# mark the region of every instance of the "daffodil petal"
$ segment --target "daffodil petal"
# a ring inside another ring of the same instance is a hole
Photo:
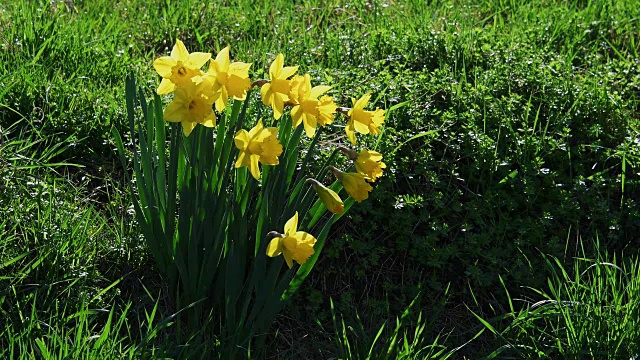
[[[189,117],[189,111],[185,108],[181,102],[174,100],[167,107],[164,111],[163,116],[166,121],[173,122],[181,122],[187,120]]]
[[[210,60],[211,58],[211,53],[194,52],[188,55],[188,63],[192,68],[199,69],[206,64],[206,62]]]
[[[282,68],[284,64],[284,55],[281,53],[279,53],[274,60],[270,66],[269,72],[271,79],[276,78]]]
[[[271,87],[271,83],[267,83],[262,86],[260,90],[261,96],[262,101],[265,106],[270,106],[273,100],[273,92],[270,91]]]
[[[291,252],[285,249],[283,251],[283,257],[284,257],[287,264],[290,269],[293,267],[293,260]]]
[[[279,94],[275,94],[274,99],[272,106],[274,114],[274,117],[277,121],[282,116],[284,109],[284,102],[283,98],[284,97]]]
[[[370,150],[366,150],[362,150],[367,153],[369,158],[374,161],[378,161],[382,160],[383,156],[382,154],[376,151]]]
[[[371,95],[368,93],[364,95],[359,99],[355,102],[353,108],[356,109],[364,109],[364,107],[366,107],[370,99]]]
[[[261,119],[259,119],[256,125],[250,130],[248,134],[250,138],[257,138],[257,136],[261,134],[263,129],[264,129]]]
[[[309,97],[311,99],[317,99],[318,97],[331,89],[331,86],[315,86],[310,90]]]
[[[368,125],[360,121],[356,118],[354,122],[354,128],[356,132],[363,134],[368,134],[370,133],[370,129]]]
[[[155,60],[153,64],[154,68],[161,77],[166,78],[170,77],[172,73],[172,68],[178,63],[173,58],[164,56],[166,57],[161,57]]]
[[[284,79],[285,79],[293,75],[297,72],[298,68],[298,66],[294,66],[290,67],[285,67],[281,70],[279,78]]]
[[[297,105],[292,108],[290,112],[293,123],[293,127],[295,128],[300,125],[302,118],[303,113],[301,105]]]
[[[242,129],[235,133],[234,142],[237,148],[242,151],[246,150],[250,141],[250,137],[249,132],[243,129]]]
[[[278,237],[271,240],[267,247],[266,254],[270,257],[274,257],[278,256],[282,254],[282,238]]]
[[[195,128],[196,124],[195,122],[183,121],[181,122],[183,130],[185,136],[188,137],[193,130]]]
[[[159,95],[163,95],[168,94],[176,90],[176,85],[168,79],[167,78],[163,78],[157,90],[157,94]]]
[[[251,154],[250,157],[250,171],[253,177],[257,180],[259,180],[261,175],[260,170],[258,165],[260,156],[256,154]]]
[[[350,121],[345,128],[345,131],[350,141],[353,145],[356,145],[356,141],[355,132],[352,125],[352,121]]]
[[[238,155],[238,157],[235,163],[235,168],[240,168],[240,167],[244,166],[245,158],[247,157],[248,153],[243,151],[240,151]]]
[[[298,222],[298,213],[297,210],[293,217],[290,218],[285,224],[284,229],[285,233],[287,236],[295,234],[297,230]]]
[[[224,48],[217,54],[215,61],[217,63],[218,67],[218,71],[223,72],[227,72],[229,68],[230,63],[229,54],[229,46],[228,46]]]
[[[177,61],[187,62],[189,55],[189,54],[184,44],[181,40],[176,40],[176,43],[173,48],[171,53],[171,57]]]
[[[231,74],[236,75],[240,77],[248,77],[248,72],[250,68],[252,65],[252,63],[236,62],[229,64],[228,72],[231,76]]]
[[[216,124],[216,119],[215,114],[213,111],[202,121],[204,122],[200,123],[206,127],[214,127]]]
[[[227,97],[220,96],[215,102],[215,106],[217,111],[220,113],[221,113],[225,110],[226,106]]]
[[[315,134],[317,123],[316,118],[313,116],[308,114],[304,114],[306,115],[303,115],[304,121],[303,121],[306,134],[309,138],[313,138]]]

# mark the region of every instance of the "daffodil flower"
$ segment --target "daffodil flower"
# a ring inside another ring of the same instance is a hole
[[[210,53],[195,52],[190,54],[182,41],[176,39],[176,43],[173,48],[170,56],[161,57],[155,60],[153,65],[158,74],[163,78],[157,90],[158,95],[168,94],[174,91],[178,88],[187,86],[192,82],[192,78],[203,74],[200,69],[211,57]]]
[[[286,79],[295,74],[299,66],[288,67],[284,67],[284,54],[278,54],[276,58],[272,63],[269,71],[270,81],[261,87],[261,96],[264,105],[271,106],[274,112],[274,117],[276,120],[280,118],[284,110],[284,103],[289,100],[289,94],[291,87],[291,81]]]
[[[212,106],[216,99],[216,95],[211,88],[212,86],[211,81],[205,79],[199,83],[189,82],[176,90],[173,100],[167,107],[164,112],[164,117],[166,121],[173,122],[181,122],[185,137],[190,134],[197,124],[201,124],[207,127],[214,127],[216,124],[216,118]]]
[[[229,96],[239,100],[244,100],[246,96],[247,91],[251,85],[248,73],[249,69],[252,64],[248,63],[238,62],[230,63],[229,52],[229,45],[219,52],[215,59],[210,61],[210,65],[206,76],[211,76],[215,79],[213,90],[220,93],[220,97],[215,102],[216,108],[218,112],[222,112],[227,105]]]
[[[249,168],[252,175],[258,181],[261,175],[258,163],[265,165],[277,165],[279,162],[278,156],[282,154],[283,149],[277,138],[278,128],[274,127],[264,128],[260,119],[256,126],[249,131],[242,129],[238,131],[235,135],[234,141],[236,146],[240,151],[234,167],[239,168],[245,166]]]
[[[316,86],[311,89],[310,74],[304,75],[304,82],[298,87],[296,96],[297,104],[292,108],[291,113],[294,127],[298,127],[302,121],[305,131],[308,137],[312,138],[315,134],[317,124],[324,126],[333,122],[334,115],[336,111],[337,107],[331,96],[324,96],[318,101],[318,97],[332,88],[329,86]]]
[[[334,167],[330,167],[334,174],[342,184],[347,193],[354,199],[358,202],[360,202],[368,198],[368,193],[374,189],[366,181],[365,176],[359,173],[350,173],[342,172]]]
[[[327,209],[331,212],[335,214],[342,214],[344,211],[344,204],[337,193],[329,188],[326,187],[321,183],[314,179],[308,179],[307,181],[312,183],[315,189],[321,200]]]
[[[277,237],[271,240],[267,247],[266,254],[270,257],[275,257],[282,254],[289,268],[292,268],[294,259],[299,264],[304,264],[314,252],[313,247],[317,241],[315,237],[308,233],[301,231],[297,231],[298,221],[298,213],[296,212],[294,216],[287,221],[284,228],[284,234],[276,234]]]
[[[352,99],[353,104],[353,108],[348,111],[349,120],[345,129],[348,137],[352,144],[356,144],[355,132],[363,134],[371,134],[375,135],[380,133],[380,127],[384,121],[385,110],[377,108],[375,111],[368,111],[364,110],[370,99],[370,94],[365,94],[359,100]]]
[[[362,149],[354,161],[356,169],[359,173],[363,174],[373,182],[384,173],[382,169],[386,168],[386,164],[382,160],[382,154],[378,152],[365,149]]]

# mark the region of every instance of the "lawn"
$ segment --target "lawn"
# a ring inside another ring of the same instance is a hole
[[[141,97],[151,104],[161,79],[152,66],[156,59],[169,55],[177,39],[183,41],[189,51],[217,54],[228,45],[232,60],[251,63],[250,80],[269,79],[269,66],[279,53],[314,83],[333,86],[329,93],[339,106],[351,107],[354,99],[371,92],[369,110],[386,109],[386,117],[379,136],[358,136],[358,146],[380,151],[387,166],[367,200],[355,205],[334,223],[315,265],[295,294],[285,300],[275,320],[239,358],[407,358],[630,358],[640,353],[640,311],[638,259],[640,220],[640,1],[485,0],[481,1],[271,1],[94,1],[8,1],[0,4],[0,320],[0,355],[7,358],[200,358],[225,357],[226,338],[210,328],[195,332],[181,317],[188,311],[176,301],[173,284],[163,273],[135,206],[140,190],[130,186],[135,166],[130,160],[144,144],[130,129],[130,115],[142,120],[143,106],[127,108],[127,77],[135,79]],[[318,149],[303,168],[319,172],[335,146],[349,146],[346,116],[339,115],[318,140],[301,136],[301,147]],[[253,100],[246,111],[250,119],[273,119],[272,110]],[[116,133],[123,135],[124,168],[118,151]],[[158,97],[166,108],[173,95]],[[293,159],[292,169],[305,170]]]

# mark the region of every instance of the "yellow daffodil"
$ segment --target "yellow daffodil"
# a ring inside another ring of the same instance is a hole
[[[312,183],[321,200],[327,209],[331,212],[335,214],[342,214],[344,211],[344,203],[336,192],[326,187],[315,179],[306,180]]]
[[[281,117],[284,109],[284,103],[290,99],[288,95],[291,89],[291,81],[286,79],[295,74],[299,66],[288,67],[284,67],[284,55],[279,53],[271,65],[269,70],[270,82],[265,84],[261,88],[261,96],[264,105],[271,106],[274,112],[274,117],[276,120]]]
[[[379,177],[383,175],[383,168],[386,168],[386,164],[382,160],[382,154],[378,152],[365,149],[360,151],[357,157],[354,161],[356,169],[359,173],[363,174],[373,182]]]
[[[384,121],[385,110],[377,108],[375,111],[368,111],[364,110],[370,99],[370,94],[365,94],[359,100],[352,99],[353,104],[353,108],[348,111],[349,120],[345,129],[348,137],[352,144],[356,144],[355,132],[363,134],[371,134],[375,135],[380,133],[380,127]]]
[[[332,88],[329,86],[316,86],[311,89],[310,74],[305,74],[303,83],[299,85],[296,98],[297,104],[291,109],[291,115],[293,122],[293,126],[296,127],[302,122],[307,136],[311,138],[315,136],[316,127],[318,123],[322,126],[332,123],[337,107],[331,96],[324,96],[318,101],[318,97]]]
[[[215,59],[210,61],[210,65],[207,74],[215,79],[213,90],[220,93],[220,97],[215,102],[216,108],[219,112],[223,111],[227,105],[229,96],[239,100],[244,100],[246,96],[247,91],[251,85],[248,73],[249,69],[252,64],[248,63],[238,62],[230,63],[229,52],[229,45],[219,52]]]
[[[170,56],[161,57],[155,60],[153,65],[158,74],[163,78],[157,90],[158,95],[171,93],[180,87],[187,87],[192,81],[193,77],[203,75],[200,69],[211,57],[211,53],[200,53],[202,52],[189,53],[182,41],[176,39],[176,43],[173,48]]]
[[[235,166],[237,168],[244,166],[248,167],[251,173],[256,180],[260,180],[260,170],[258,166],[259,162],[265,165],[277,165],[279,162],[278,156],[282,154],[283,149],[277,138],[278,128],[274,127],[264,128],[260,119],[256,126],[249,131],[242,129],[238,131],[235,135],[234,141],[236,146],[240,151]]]
[[[216,118],[212,106],[216,99],[215,94],[211,88],[212,86],[211,81],[206,79],[199,83],[189,82],[178,88],[175,93],[173,101],[168,105],[164,112],[164,117],[166,121],[173,122],[181,122],[184,134],[188,136],[198,123],[208,127],[212,127],[216,125]]]
[[[313,246],[315,245],[316,241],[315,237],[308,233],[301,231],[297,231],[298,219],[297,211],[294,216],[286,222],[284,229],[285,233],[276,235],[277,237],[271,240],[267,248],[266,254],[270,257],[275,257],[282,254],[289,268],[292,268],[294,259],[299,264],[304,264],[314,252]]]
[[[359,173],[350,173],[342,172],[334,167],[330,167],[330,168],[338,179],[342,184],[347,193],[354,199],[358,202],[360,202],[368,198],[368,193],[374,189],[366,182],[365,176]]]

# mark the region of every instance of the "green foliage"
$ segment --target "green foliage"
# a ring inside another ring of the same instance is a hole
[[[542,256],[551,274],[544,288],[530,288],[530,295],[524,300],[512,299],[507,291],[510,307],[509,312],[492,321],[497,327],[482,319],[487,329],[496,334],[504,345],[494,351],[487,358],[503,357],[565,359],[599,358],[606,359],[633,359],[640,353],[640,297],[638,293],[640,289],[639,265],[637,255],[621,261],[605,253],[593,258],[575,258],[572,269],[566,269],[560,260],[554,257]],[[495,329],[501,324],[507,324],[500,330]]]

